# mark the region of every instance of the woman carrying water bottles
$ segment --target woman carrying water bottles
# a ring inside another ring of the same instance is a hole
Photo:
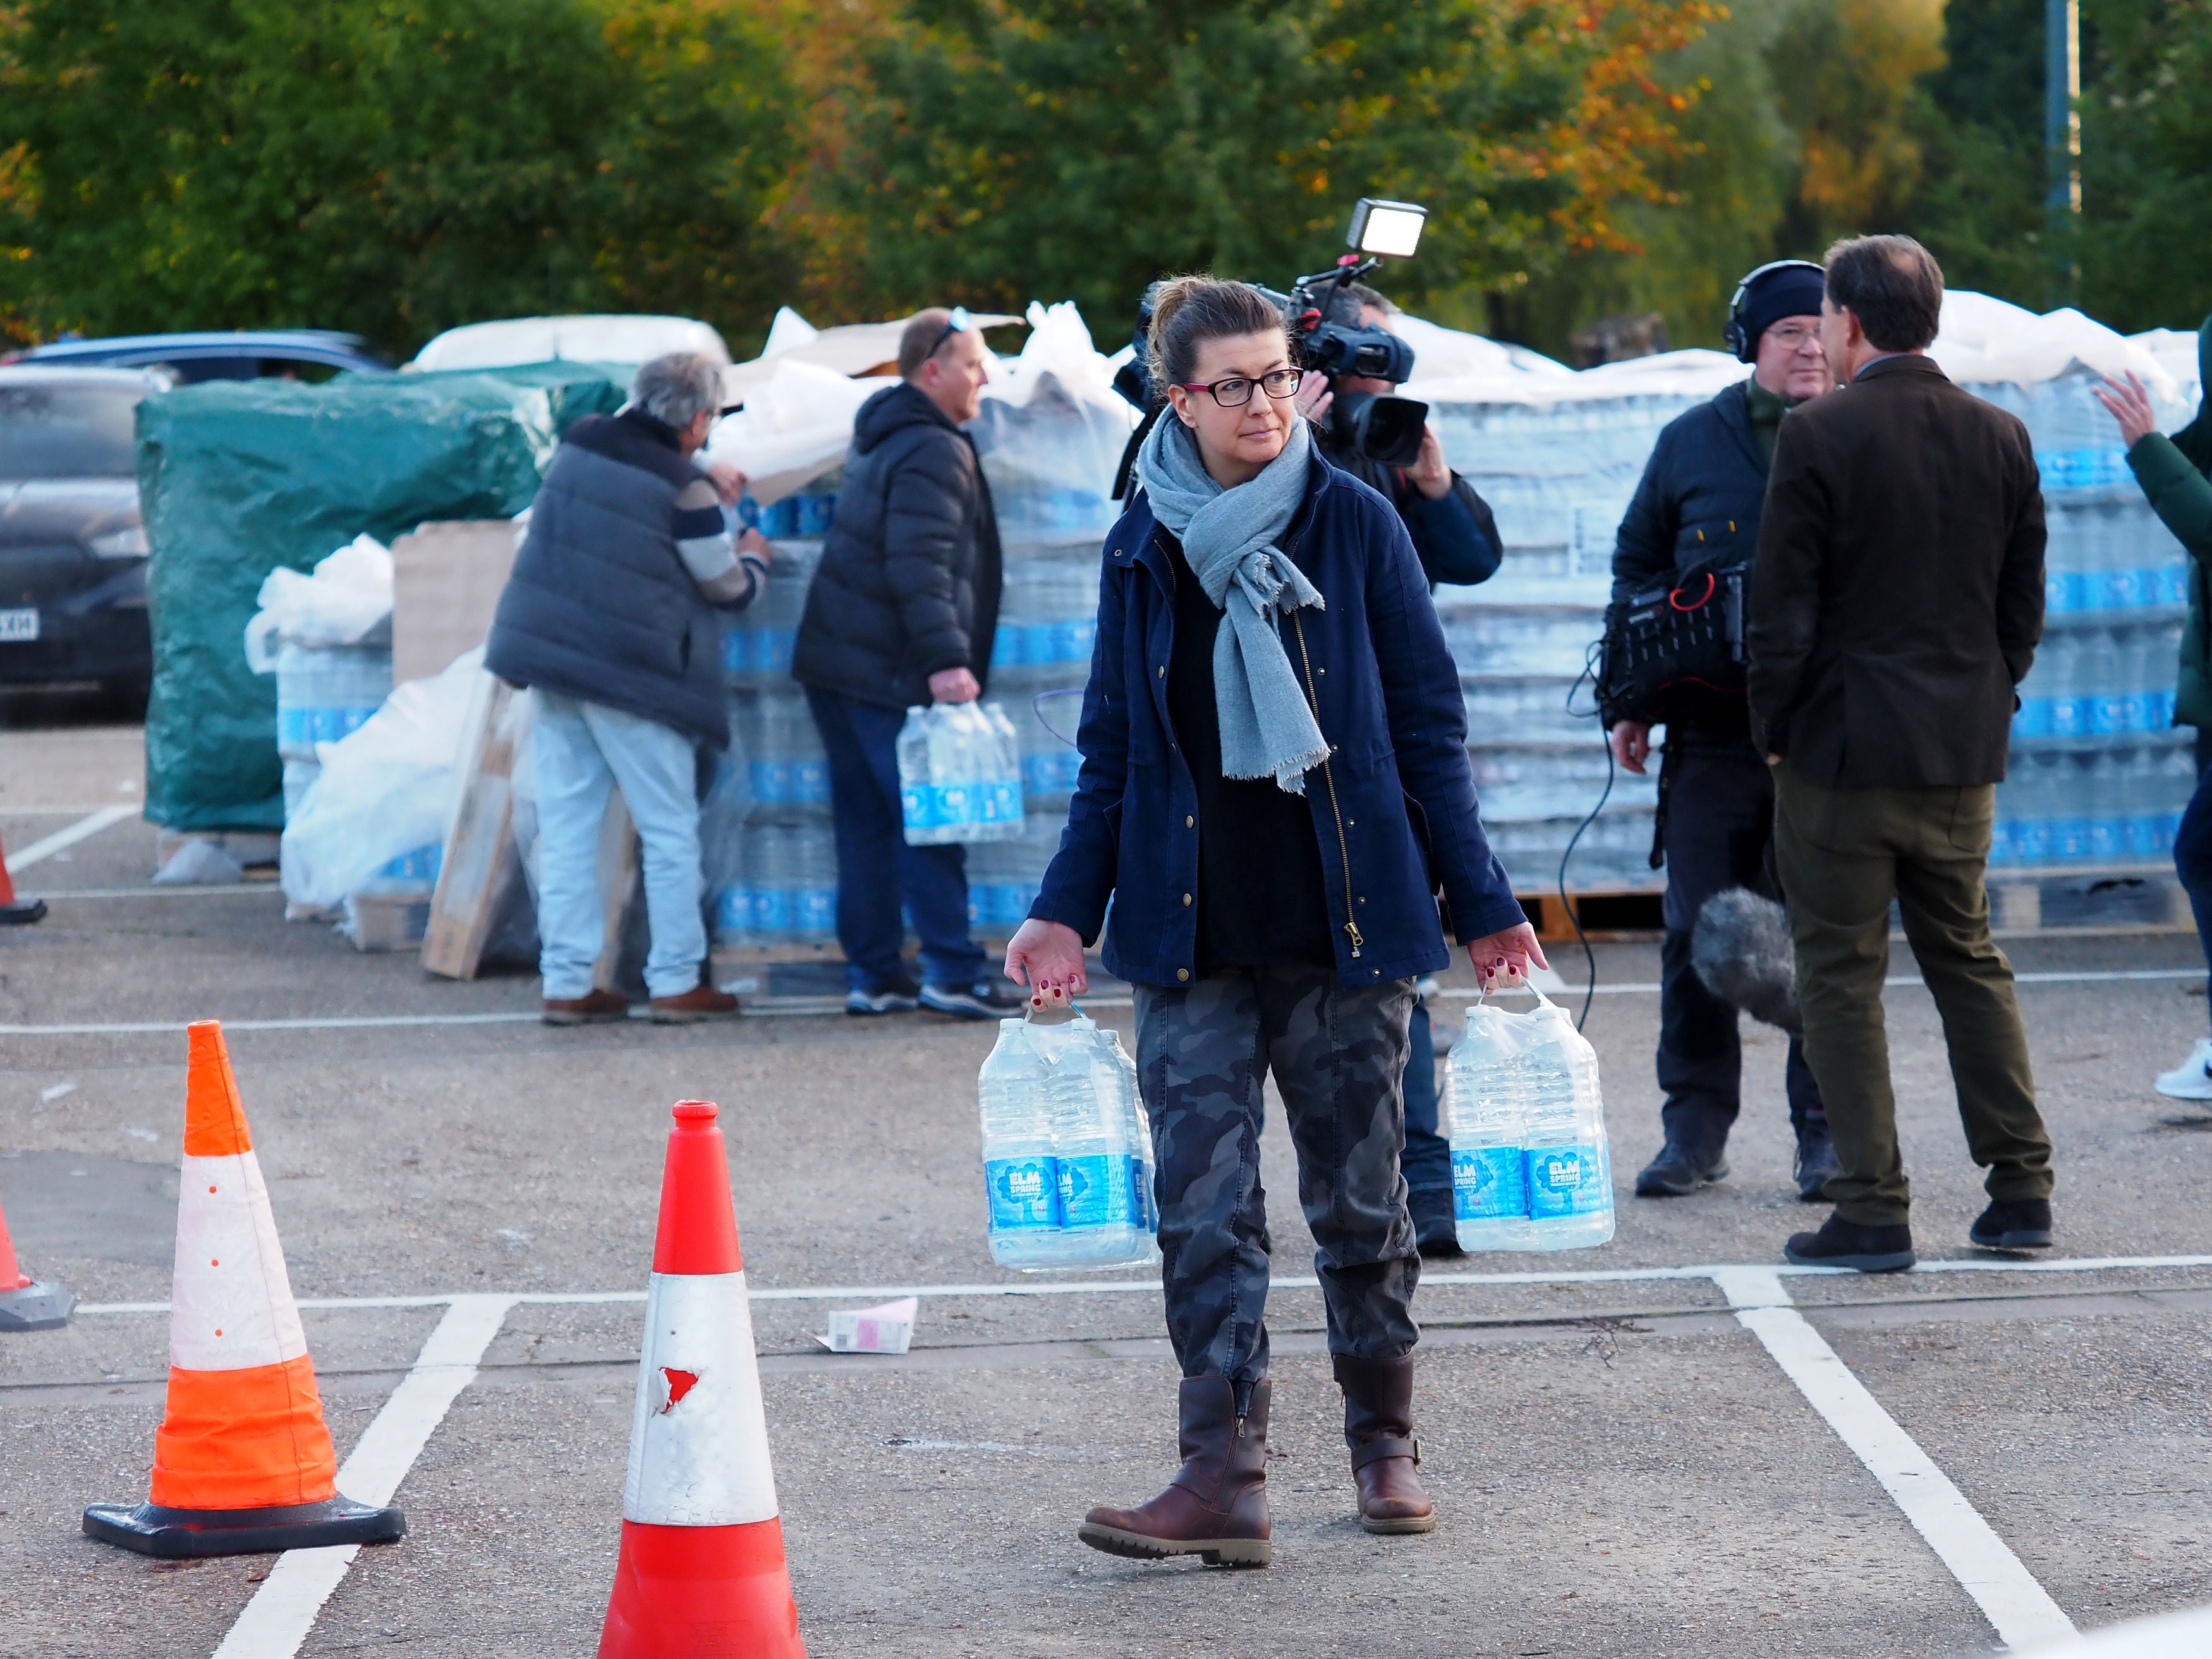
[[[1264,1483],[1270,1391],[1265,1308],[1269,1243],[1258,1160],[1264,1076],[1274,1075],[1297,1158],[1299,1199],[1313,1235],[1360,1516],[1370,1532],[1427,1532],[1434,1524],[1411,1421],[1417,1251],[1399,1164],[1413,981],[1448,965],[1447,924],[1491,985],[1514,984],[1544,958],[1481,827],[1468,754],[1462,688],[1404,524],[1379,495],[1322,460],[1291,400],[1301,378],[1279,311],[1243,283],[1184,276],[1158,291],[1149,336],[1151,384],[1169,404],[1139,452],[1136,497],[1104,544],[1095,652],[1080,723],[1080,777],[1060,848],[1006,963],[1040,1007],[1085,990],[1085,946],[1105,929],[1104,965],[1135,986],[1137,1068],[1155,1139],[1167,1324],[1180,1364],[1180,1474],[1138,1509],[1092,1508],[1079,1535],[1112,1554],[1263,1565],[1272,1558]]]

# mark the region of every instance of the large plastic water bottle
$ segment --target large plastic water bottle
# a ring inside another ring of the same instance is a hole
[[[1032,1268],[1061,1266],[1059,1243],[1060,1190],[1048,1096],[1049,1075],[1042,1054],[1029,1039],[1020,1019],[1002,1020],[1000,1036],[978,1076],[984,1175],[988,1208],[988,1237],[994,1261],[1004,1267]]]
[[[1133,1264],[1156,1259],[1150,1134],[1135,1085],[1135,1070],[1115,1036],[1081,1016],[1060,1026],[1029,1024],[1030,1040],[1045,1056],[1060,1200],[1060,1251],[1066,1265],[1093,1266]]]
[[[992,1255],[1002,1266],[1029,1269],[1139,1265],[1158,1260],[1153,1158],[1149,1125],[1136,1085],[1135,1069],[1116,1036],[1081,1014],[1060,1024],[1041,1024],[1027,1018],[1007,1018],[978,1079]]]
[[[1446,1120],[1454,1169],[1456,1232],[1463,1250],[1577,1249],[1605,1243],[1614,1230],[1610,1164],[1595,1054],[1564,1011],[1537,993],[1539,1006],[1528,1014],[1515,1014],[1483,1001],[1469,1006],[1465,1035],[1452,1050],[1448,1068]]]
[[[1540,1006],[1526,1018],[1531,1022],[1522,1058],[1527,1103],[1524,1117],[1530,1232],[1528,1247],[1545,1250],[1599,1245],[1613,1237],[1615,1224],[1609,1158],[1595,1054],[1565,1010],[1540,997]]]
[[[1522,1130],[1525,1089],[1517,1044],[1512,1041],[1512,1017],[1492,1005],[1480,1000],[1468,1007],[1464,1033],[1448,1054],[1444,1113],[1453,1176],[1456,1239],[1464,1251],[1528,1249],[1528,1212]]]

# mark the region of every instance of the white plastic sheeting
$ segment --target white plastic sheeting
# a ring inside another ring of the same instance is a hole
[[[433,337],[404,368],[413,372],[497,368],[556,361],[569,361],[634,366],[676,350],[702,353],[725,367],[731,362],[720,334],[705,323],[681,317],[648,314],[574,314],[503,319],[463,325]]]

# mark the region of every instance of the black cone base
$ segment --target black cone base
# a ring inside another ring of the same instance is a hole
[[[43,898],[33,899],[16,899],[0,905],[0,926],[33,924],[44,919],[47,913],[47,905]]]
[[[58,1328],[65,1326],[76,1299],[70,1292],[52,1282],[34,1282],[16,1290],[0,1293],[0,1332],[25,1332]]]
[[[362,1504],[340,1495],[318,1504],[230,1510],[184,1510],[151,1504],[94,1504],[85,1510],[82,1525],[87,1535],[142,1554],[167,1559],[258,1553],[337,1545],[391,1542],[405,1534],[405,1518],[399,1507]]]

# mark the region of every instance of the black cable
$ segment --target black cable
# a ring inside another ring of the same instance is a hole
[[[1567,897],[1566,876],[1569,860],[1577,844],[1607,805],[1615,781],[1614,760],[1608,735],[1601,724],[1600,735],[1607,755],[1607,772],[1605,786],[1595,805],[1578,825],[1563,851],[1557,883],[1559,899],[1585,955],[1588,977],[1584,1002],[1576,1022],[1578,1033],[1583,1030],[1593,1004],[1597,975],[1594,951],[1573,906]],[[1594,644],[1586,656],[1585,669],[1571,687],[1565,701],[1566,711],[1574,718],[1594,718],[1599,711],[1594,707],[1590,711],[1577,711],[1572,707],[1575,696],[1585,682],[1593,680],[1601,644]]]

